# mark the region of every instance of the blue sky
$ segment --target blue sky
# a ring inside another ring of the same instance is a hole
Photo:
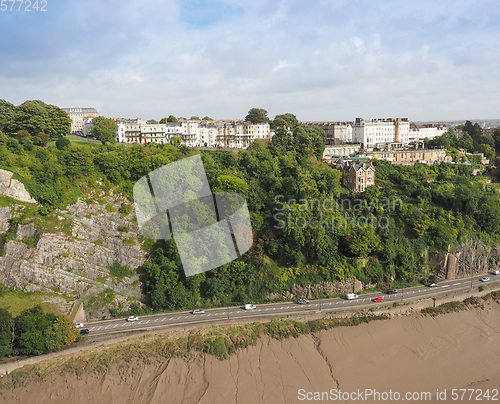
[[[208,115],[216,119],[243,118],[251,107],[266,108],[271,119],[277,114],[292,112],[301,120],[353,120],[357,117],[371,118],[403,116],[415,120],[440,120],[500,118],[500,1],[311,0],[305,1],[217,0],[119,0],[47,0],[47,12],[0,11],[0,97],[17,105],[28,99],[38,99],[63,107],[75,106],[95,107],[107,117],[136,117],[159,119],[170,114],[187,117]]]

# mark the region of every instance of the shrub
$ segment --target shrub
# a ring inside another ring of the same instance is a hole
[[[65,137],[62,136],[57,139],[55,144],[58,150],[63,150],[70,146],[70,140]]]

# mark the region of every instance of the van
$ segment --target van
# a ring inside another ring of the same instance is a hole
[[[500,275],[500,270],[494,270],[493,273],[495,275]]]
[[[346,295],[346,299],[349,300],[353,300],[358,298],[358,295],[353,293],[350,293]]]
[[[256,306],[252,304],[246,304],[245,306],[245,310],[251,310],[256,309]]]

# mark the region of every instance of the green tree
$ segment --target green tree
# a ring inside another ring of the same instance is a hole
[[[459,146],[464,149],[468,152],[473,152],[474,148],[474,142],[472,138],[469,133],[464,132],[462,136],[459,141]]]
[[[7,356],[13,355],[14,327],[14,319],[11,314],[8,310],[4,308],[0,308],[0,358]]]
[[[77,341],[80,337],[79,332],[74,325],[74,323],[68,318],[61,315],[56,317],[51,326],[45,329],[44,334],[46,342],[47,351],[52,352],[57,351],[63,348],[64,346],[69,345]]]
[[[147,120],[146,123],[149,124],[156,124],[159,122],[153,119],[149,119],[151,120]],[[162,123],[161,121],[160,123]]]
[[[62,150],[63,150],[69,147],[71,143],[70,140],[66,137],[59,137],[56,141],[56,143],[55,144],[57,149]]]
[[[100,140],[102,144],[111,143],[115,143],[118,127],[116,122],[112,119],[100,116],[93,119],[92,122],[93,124],[91,132],[96,139]]]
[[[167,118],[167,122],[178,122],[178,120],[175,116],[171,115]]]
[[[39,132],[34,136],[32,138],[33,144],[37,146],[43,147],[47,146],[49,139],[50,138],[48,134]]]
[[[195,120],[199,121],[201,119],[197,116],[192,116],[188,119],[191,120]]]
[[[249,121],[254,124],[269,122],[269,118],[267,115],[267,110],[263,109],[255,108],[251,108],[253,109],[250,109],[246,117],[245,118],[246,121]]]
[[[21,354],[29,355],[33,354],[38,355],[47,351],[47,342],[45,334],[46,330],[51,328],[56,318],[53,314],[49,314],[44,312],[40,305],[38,305],[30,309],[27,309],[20,313],[18,317],[16,317],[15,321],[17,340],[17,347]]]
[[[206,116],[202,118],[202,120],[207,121],[213,121],[213,119],[211,118],[212,117]]]
[[[285,113],[287,114],[276,115],[275,119],[271,122],[271,128],[275,130],[276,133],[281,132],[286,132],[291,131],[293,132],[299,124],[298,120],[297,120],[296,116],[290,113]]]
[[[214,189],[215,192],[233,192],[238,193],[245,194],[248,189],[248,184],[244,180],[234,176],[230,175],[220,175],[217,179],[217,183]]]

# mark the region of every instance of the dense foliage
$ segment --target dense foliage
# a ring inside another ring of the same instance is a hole
[[[151,250],[151,259],[140,268],[145,294],[154,309],[161,310],[265,300],[269,293],[280,293],[293,287],[355,277],[366,283],[412,282],[428,275],[430,258],[437,252],[446,252],[453,246],[467,241],[481,239],[489,244],[498,243],[500,227],[500,209],[498,193],[481,175],[474,177],[472,167],[458,164],[399,166],[382,161],[375,161],[377,184],[360,195],[355,195],[341,185],[341,172],[321,161],[324,145],[324,133],[321,129],[302,126],[292,114],[282,114],[275,121],[276,135],[271,142],[256,141],[246,150],[236,153],[228,150],[200,151],[181,146],[149,144],[145,145],[126,145],[97,144],[81,147],[60,140],[58,147],[45,148],[24,143],[15,138],[0,135],[0,167],[13,171],[26,185],[32,196],[42,204],[41,214],[74,202],[91,189],[118,186],[120,192],[132,199],[132,189],[136,181],[156,168],[194,154],[201,154],[211,189],[215,191],[239,192],[246,197],[251,216],[254,241],[251,251],[235,261],[203,274],[185,278],[174,240],[156,241]],[[122,276],[121,267],[112,267],[116,277]]]
[[[61,349],[65,346],[74,343],[80,339],[80,335],[73,322],[66,317],[61,315],[57,316],[44,311],[41,306],[37,306],[22,311],[18,316],[14,318],[7,309],[0,308],[0,357],[11,356],[19,354],[24,355],[38,355],[43,353],[56,351]]]
[[[44,102],[38,100],[32,101],[27,101],[17,107],[10,103],[4,100],[0,100],[0,131],[10,136],[14,137],[18,132],[22,130],[26,131],[29,136],[38,137],[45,135],[55,138],[70,133],[71,125],[71,120],[66,112],[57,106],[45,104]]]
[[[443,146],[450,150],[452,155],[458,155],[458,149],[463,149],[469,153],[482,153],[491,160],[494,160],[497,154],[500,150],[500,128],[495,131],[494,135],[484,134],[481,126],[477,123],[474,124],[470,121],[466,121],[465,125],[461,125],[455,128],[461,132],[460,137],[456,136],[455,131],[451,129],[443,136],[432,139],[425,142],[427,147]]]

